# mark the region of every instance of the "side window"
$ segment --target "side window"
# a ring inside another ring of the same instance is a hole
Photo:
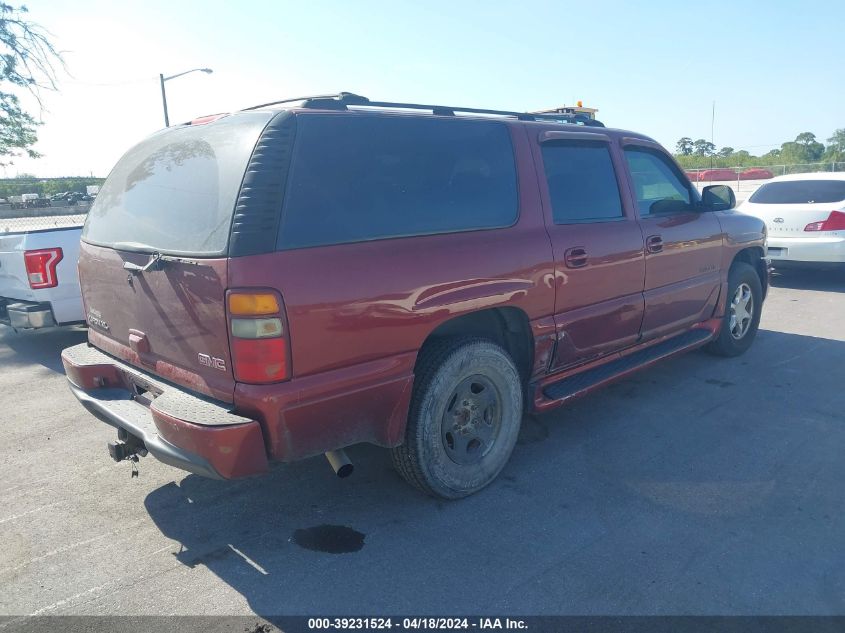
[[[555,224],[566,224],[617,220],[623,218],[622,203],[608,144],[601,142],[579,141],[557,141],[542,144],[543,160]]]
[[[667,158],[654,151],[643,148],[627,147],[624,152],[631,175],[641,216],[689,211],[693,208],[690,190],[669,163]]]
[[[517,179],[509,129],[499,121],[448,120],[426,117],[315,114],[298,116],[295,146],[280,230],[279,247],[284,249],[509,226],[516,222],[518,210]]]

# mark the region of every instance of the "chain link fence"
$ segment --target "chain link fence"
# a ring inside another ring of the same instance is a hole
[[[816,163],[792,164],[734,167],[721,167],[690,169],[685,169],[686,174],[699,190],[712,183],[727,184],[733,188],[738,202],[742,202],[749,197],[763,184],[772,178],[783,175],[840,172],[845,172],[845,162],[820,162]]]
[[[54,229],[81,226],[84,222],[91,205],[91,202],[79,202],[69,205],[63,203],[52,203],[50,207],[11,208],[10,203],[0,204],[0,234]]]
[[[845,172],[845,162],[819,162],[815,163],[791,164],[731,167],[686,168],[685,171],[693,182],[721,181],[730,180],[752,180],[765,179],[783,175],[826,172]]]

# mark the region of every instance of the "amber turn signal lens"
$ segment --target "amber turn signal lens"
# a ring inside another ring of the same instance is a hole
[[[280,310],[278,301],[274,294],[266,293],[231,293],[228,298],[229,312],[233,315],[260,315],[277,314]]]

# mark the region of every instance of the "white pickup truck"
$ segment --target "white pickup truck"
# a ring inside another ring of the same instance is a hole
[[[0,323],[18,329],[29,329],[68,325],[81,323],[85,320],[77,271],[77,265],[81,228],[78,221],[71,226],[39,228],[37,221],[42,218],[33,218],[31,223],[18,219],[10,226],[2,226],[13,221],[0,220]]]

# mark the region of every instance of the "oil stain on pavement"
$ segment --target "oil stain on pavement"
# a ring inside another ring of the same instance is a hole
[[[295,530],[292,538],[293,542],[305,549],[332,554],[341,554],[355,552],[360,550],[364,547],[365,534],[345,526],[331,525],[320,525],[314,527]]]

